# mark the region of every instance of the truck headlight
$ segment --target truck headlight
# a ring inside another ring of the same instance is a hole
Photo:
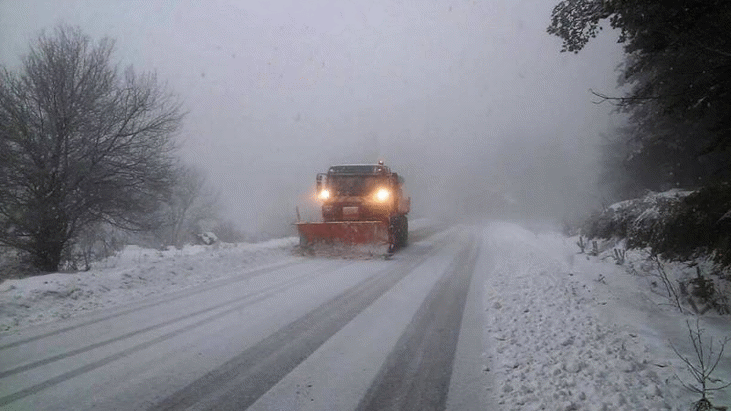
[[[380,202],[384,202],[388,200],[390,198],[391,194],[389,190],[384,188],[378,189],[375,195],[375,199]]]
[[[330,193],[329,190],[325,189],[322,189],[318,195],[318,198],[321,200],[326,200],[330,197]]]

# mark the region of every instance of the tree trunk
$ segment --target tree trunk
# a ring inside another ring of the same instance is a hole
[[[56,241],[49,239],[38,239],[33,253],[34,266],[39,269],[46,272],[57,272],[60,264],[64,243],[60,241]]]
[[[43,218],[35,235],[32,254],[35,267],[46,272],[57,272],[62,258],[63,250],[67,240],[66,231],[66,225],[64,219],[57,215],[48,215]]]

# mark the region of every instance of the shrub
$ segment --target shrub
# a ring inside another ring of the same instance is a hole
[[[731,184],[719,184],[706,187],[692,193],[683,199],[672,212],[667,215],[665,223],[656,239],[651,245],[655,251],[662,254],[668,258],[684,260],[689,259],[700,253],[712,253],[716,262],[724,266],[731,266]]]
[[[725,183],[710,186],[694,191],[671,190],[663,193],[651,193],[641,198],[616,203],[603,211],[593,215],[582,225],[582,232],[589,238],[599,238],[604,239],[619,238],[626,239],[627,248],[651,248],[653,253],[659,255],[668,260],[688,260],[702,254],[712,254],[715,261],[723,267],[731,266],[731,185]]]

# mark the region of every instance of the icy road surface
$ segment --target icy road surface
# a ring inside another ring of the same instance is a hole
[[[390,260],[332,259],[290,257],[261,269],[243,271],[223,279],[44,326],[27,328],[0,340],[0,406],[13,409],[250,409],[444,409],[453,373],[482,375],[479,368],[461,370],[453,367],[461,328],[481,330],[481,317],[463,314],[482,241],[470,230],[452,229],[435,233],[409,247]],[[472,333],[475,340],[463,349],[465,355],[479,357],[479,333]],[[480,312],[473,297],[471,314]]]
[[[555,233],[537,234],[510,223],[494,223],[487,227],[440,227],[413,224],[410,246],[390,259],[305,258],[291,254],[292,240],[260,246],[190,249],[144,256],[139,249],[134,261],[96,268],[89,273],[57,274],[0,283],[0,322],[7,330],[0,335],[0,409],[99,410],[133,409],[370,410],[398,409],[415,410],[627,410],[686,409],[697,398],[679,383],[687,375],[667,344],[671,337],[682,352],[689,354],[677,316],[642,295],[634,279],[614,265],[578,256],[571,240]],[[715,377],[728,380],[731,361],[726,354]],[[721,337],[727,328],[706,323],[710,335]],[[715,393],[722,406],[728,394]]]

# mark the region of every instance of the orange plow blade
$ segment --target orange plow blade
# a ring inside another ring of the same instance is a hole
[[[363,245],[388,246],[389,242],[388,226],[385,222],[377,221],[353,221],[351,222],[308,222],[296,223],[300,237],[300,246],[304,248],[309,248],[321,244],[346,245]]]

